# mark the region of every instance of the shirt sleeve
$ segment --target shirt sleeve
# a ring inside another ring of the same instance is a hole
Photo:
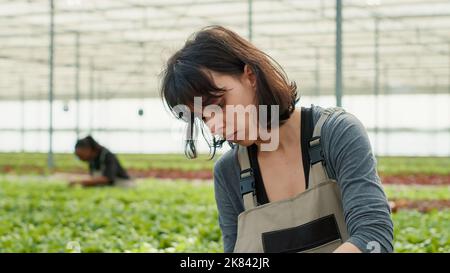
[[[214,167],[214,189],[216,202],[218,210],[219,221],[219,225],[222,233],[222,237],[224,249],[224,252],[233,252],[236,241],[237,235],[237,225],[238,213],[234,207],[229,193],[226,186],[225,187],[226,180],[225,180],[222,172],[223,166],[226,162],[225,161],[226,155],[223,155],[216,163]]]
[[[325,157],[330,164],[327,166],[334,175],[340,187],[343,203],[344,215],[349,234],[348,241],[356,246],[363,252],[393,252],[393,223],[391,219],[391,212],[377,172],[377,163],[372,151],[368,135],[364,126],[355,116],[348,112],[331,114],[328,126],[324,127],[323,140]]]

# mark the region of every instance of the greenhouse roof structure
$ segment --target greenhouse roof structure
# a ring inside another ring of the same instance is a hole
[[[149,0],[0,0],[0,99],[5,100],[34,99],[48,99],[50,86],[53,99],[141,98],[158,96],[160,77],[166,59],[183,44],[191,34],[208,25],[222,25],[230,28],[250,40],[258,47],[273,57],[285,70],[291,80],[296,81],[303,95],[330,94],[335,93],[337,47],[336,38],[337,1],[327,0],[282,0],[278,1],[258,0],[249,1],[235,0],[167,0],[163,1]],[[345,0],[342,4],[340,21],[342,34],[341,61],[343,94],[450,93],[450,1],[446,0],[369,0],[365,1]]]

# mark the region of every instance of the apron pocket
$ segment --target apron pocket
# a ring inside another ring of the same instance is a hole
[[[334,215],[332,214],[301,225],[296,227],[289,228],[278,230],[262,233],[262,241],[264,252],[274,253],[289,252],[298,252],[305,251],[309,249],[316,248],[336,240],[340,240],[341,238],[338,226]]]

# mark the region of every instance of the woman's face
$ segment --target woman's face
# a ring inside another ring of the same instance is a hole
[[[246,146],[252,145],[257,140],[257,119],[256,115],[250,115],[247,109],[257,109],[256,84],[255,78],[253,72],[246,65],[241,76],[235,76],[209,71],[208,71],[217,87],[227,90],[214,104],[220,107],[223,113],[222,115],[209,114],[203,108],[203,118],[213,135],[219,135],[231,142]]]
[[[91,160],[94,158],[94,154],[93,149],[87,148],[76,148],[75,151],[76,156],[81,160],[86,162]]]

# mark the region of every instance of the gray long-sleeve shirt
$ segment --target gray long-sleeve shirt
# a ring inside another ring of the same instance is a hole
[[[393,224],[390,216],[391,212],[376,169],[377,163],[372,151],[368,136],[364,126],[355,116],[348,112],[338,113],[334,112],[323,125],[321,133],[321,141],[325,159],[327,172],[331,178],[337,180],[341,192],[345,219],[350,237],[347,242],[352,243],[364,252],[370,252],[379,244],[381,252],[393,252]],[[219,224],[221,229],[225,252],[232,252],[236,243],[238,215],[244,211],[243,199],[240,194],[239,175],[239,165],[236,154],[236,149],[232,149],[221,156],[214,165],[214,183],[215,195],[219,216]],[[313,123],[315,125],[324,109],[319,106],[312,105]]]

